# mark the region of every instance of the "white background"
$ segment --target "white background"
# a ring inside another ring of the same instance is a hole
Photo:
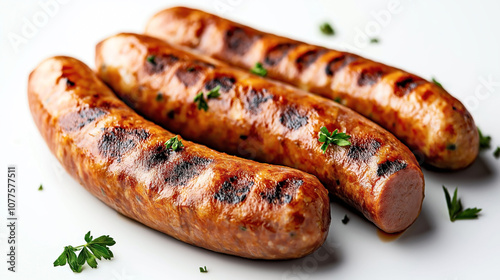
[[[449,173],[424,170],[427,190],[422,212],[417,222],[400,237],[384,243],[375,227],[356,214],[336,203],[332,204],[332,224],[326,245],[315,255],[293,261],[254,261],[215,253],[179,242],[116,213],[87,192],[66,173],[49,151],[33,123],[28,109],[26,87],[29,72],[44,58],[55,55],[72,55],[93,66],[95,44],[106,37],[122,31],[141,32],[148,18],[162,8],[181,5],[181,1],[69,1],[54,8],[43,23],[45,10],[37,1],[4,1],[0,1],[0,60],[1,148],[0,229],[0,279],[9,279],[262,279],[500,279],[500,161],[492,156],[492,150],[484,151],[473,165],[465,170]],[[373,59],[399,67],[429,79],[434,76],[455,96],[465,103],[484,132],[493,136],[493,147],[500,145],[500,70],[499,1],[422,1],[400,0],[399,10],[379,24],[374,19],[392,1],[296,1],[202,0],[196,1],[182,1],[182,5],[197,7],[261,29],[329,47],[350,50]],[[85,268],[81,274],[74,274],[67,266],[54,268],[52,264],[66,244],[79,245],[88,229],[96,236],[109,233],[118,242],[111,248],[116,257],[111,261],[100,261],[98,269]],[[18,167],[17,239],[18,243],[16,273],[7,272],[6,192],[7,168],[11,163]],[[450,222],[441,185],[453,189],[457,186],[465,207],[479,207],[484,209],[478,220]],[[336,37],[324,37],[317,28],[325,20],[330,21],[337,32]],[[355,40],[367,27],[369,36],[381,39],[379,44],[364,44]],[[26,39],[17,45],[10,41],[14,33]],[[352,220],[346,226],[340,222],[346,212]],[[201,275],[198,266],[207,266],[209,272]],[[26,21],[39,24],[28,31]],[[489,79],[496,83],[487,86],[484,81]],[[42,182],[44,191],[36,190]]]

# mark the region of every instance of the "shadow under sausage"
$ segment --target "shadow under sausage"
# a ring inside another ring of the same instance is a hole
[[[280,279],[307,279],[314,274],[319,273],[329,272],[339,266],[342,261],[341,258],[340,243],[333,241],[329,236],[327,240],[319,249],[304,257],[290,260],[254,260],[224,255],[227,259],[225,262],[245,265],[258,266],[260,270],[275,274],[277,273],[281,275]]]
[[[341,262],[341,256],[340,243],[336,241],[329,235],[322,246],[310,254],[301,258],[286,260],[266,260],[250,259],[216,252],[200,247],[183,242],[159,231],[153,229],[141,223],[118,212],[115,212],[121,217],[131,223],[133,223],[150,231],[152,234],[161,238],[165,238],[178,244],[186,252],[204,255],[210,258],[216,257],[223,260],[228,266],[258,266],[259,270],[277,273],[282,275],[281,279],[286,279],[296,277],[300,279],[305,279],[314,273],[318,273],[331,270],[338,266]]]
[[[420,242],[421,240],[428,239],[430,235],[432,235],[435,230],[435,228],[431,221],[429,217],[429,213],[427,208],[423,207],[422,211],[417,219],[408,229],[403,232],[399,238],[395,241],[400,244],[408,244]]]
[[[441,185],[456,185],[465,186],[470,185],[476,187],[483,185],[488,185],[483,183],[494,179],[494,171],[483,158],[480,154],[473,164],[464,169],[452,171],[436,169],[435,167],[425,166],[424,174],[426,181],[440,182]]]

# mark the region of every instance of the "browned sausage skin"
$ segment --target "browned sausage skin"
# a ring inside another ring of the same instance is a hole
[[[330,224],[329,202],[326,190],[314,176],[286,167],[272,166],[230,156],[187,141],[181,141],[186,146],[176,151],[166,148],[164,143],[174,135],[139,116],[115,96],[86,65],[75,59],[67,57],[54,57],[44,61],[31,73],[28,88],[29,103],[34,120],[50,149],[70,174],[95,196],[119,212],[164,233],[191,244],[215,251],[249,258],[270,259],[283,259],[296,258],[309,254],[324,242]]]
[[[478,155],[478,135],[476,126],[471,115],[461,103],[442,88],[417,76],[395,68],[363,58],[353,54],[324,48],[259,31],[201,11],[182,7],[176,7],[161,11],[149,20],[146,29],[146,34],[160,38],[170,43],[184,46],[195,49],[199,52],[246,69],[252,68],[256,62],[261,62],[268,71],[268,76],[299,87],[303,89],[340,102],[378,123],[395,135],[412,149],[423,154],[426,162],[438,168],[451,169],[460,169],[472,163]]]
[[[99,76],[115,90],[117,94],[133,108],[166,128],[192,140],[229,153],[253,158],[265,162],[295,167],[317,176],[330,191],[357,209],[384,231],[393,232],[404,230],[414,221],[420,212],[424,191],[423,175],[414,156],[402,143],[389,133],[353,111],[334,102],[285,85],[270,81],[214,61],[178,50],[155,38],[132,34],[118,34],[98,44],[96,51],[96,65]],[[338,129],[351,135],[352,145],[347,147],[330,146],[324,155],[318,141],[318,133],[324,125],[331,131]],[[200,110],[194,100],[199,91],[206,92],[219,85],[221,97],[207,100],[208,111]]]

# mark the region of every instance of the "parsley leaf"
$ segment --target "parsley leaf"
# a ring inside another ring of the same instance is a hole
[[[260,62],[257,62],[254,67],[250,70],[251,73],[264,77],[267,75],[267,71]]]
[[[479,128],[478,127],[479,139],[479,146],[481,150],[485,149],[489,149],[491,146],[490,147],[491,140],[491,136],[484,136]]]
[[[498,158],[496,159],[500,158],[500,147],[497,147],[493,154],[495,158]]]
[[[326,22],[320,25],[320,31],[325,35],[331,36],[335,35],[335,31],[334,30],[329,23]]]
[[[67,262],[72,271],[78,273],[82,271],[83,266],[86,261],[88,265],[93,268],[97,268],[97,263],[96,259],[101,259],[102,256],[106,259],[110,259],[113,257],[113,253],[109,250],[108,246],[113,246],[116,242],[108,235],[104,235],[99,237],[95,239],[91,236],[89,231],[84,238],[87,243],[86,244],[75,247],[69,245],[65,247],[63,253],[54,261],[53,266],[64,266]],[[81,250],[77,257],[75,252],[79,251]]]
[[[40,191],[44,190],[43,189],[43,185],[41,183],[38,189]]]
[[[370,41],[370,43],[375,44],[379,43],[379,39],[377,38],[371,38]]]
[[[167,149],[172,148],[173,151],[177,151],[178,150],[182,147],[184,147],[183,143],[178,138],[178,136],[174,136],[167,141],[165,143]]]
[[[442,88],[443,88],[442,84],[437,81],[433,76],[432,78],[432,82],[436,85]]]
[[[210,90],[207,94],[207,98],[210,99],[214,98],[218,98],[220,95],[219,91],[221,87],[222,86],[218,85],[217,86]]]
[[[201,273],[207,273],[208,271],[206,267],[206,266],[202,267],[199,267]]]
[[[154,55],[150,55],[146,58],[147,62],[148,62],[154,65],[156,65],[155,58],[155,56]]]
[[[200,92],[195,96],[194,101],[196,104],[198,101],[198,110],[204,109],[202,110],[207,111],[208,109],[208,105],[203,95],[203,92]]]
[[[347,140],[352,137],[350,136],[345,133],[338,133],[338,129],[336,129],[331,133],[329,132],[327,128],[323,126],[320,130],[319,134],[318,135],[318,141],[324,143],[321,147],[321,150],[325,153],[327,148],[329,144],[335,144],[339,146],[344,146],[351,145],[351,142]]]
[[[453,198],[451,198],[449,193],[445,186],[443,186],[450,219],[453,223],[455,220],[464,219],[473,219],[478,217],[478,213],[483,209],[473,208],[468,208],[462,211],[462,207],[461,200],[457,198],[457,196],[458,188],[455,189],[454,193]]]
[[[198,101],[198,110],[204,109],[202,110],[206,111],[208,110],[208,105],[207,101],[204,97],[204,93],[201,91],[195,96],[194,101],[196,104]],[[210,90],[207,94],[207,99],[214,99],[219,97],[220,96],[220,92],[219,91],[221,87],[222,86],[218,85],[217,86]]]

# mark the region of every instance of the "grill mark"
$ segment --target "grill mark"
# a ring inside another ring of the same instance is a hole
[[[146,60],[146,65],[145,65],[147,73],[152,74],[163,72],[167,67],[171,67],[173,65],[178,61],[179,61],[179,58],[171,54],[163,54],[161,55],[154,55],[154,58],[152,62]]]
[[[155,147],[152,148],[148,151],[147,151],[145,156],[143,160],[143,164],[147,171],[155,167],[160,164],[162,164],[168,161],[172,152],[172,150],[166,148],[166,147],[162,142]]]
[[[222,185],[218,192],[214,194],[214,198],[219,201],[228,203],[232,204],[236,204],[242,202],[246,199],[248,193],[249,193],[250,189],[254,184],[254,182],[244,179],[240,179],[236,176],[234,176],[225,181]]]
[[[260,36],[255,34],[247,34],[244,29],[238,27],[234,27],[226,31],[225,40],[227,48],[232,52],[239,55],[242,55],[246,53]]]
[[[376,84],[387,72],[382,69],[377,67],[375,67],[371,68],[363,69],[360,74],[357,82],[358,86],[370,86]]]
[[[109,112],[103,110],[99,108],[84,108],[77,112],[68,113],[62,116],[58,120],[59,126],[66,131],[73,131],[78,130],[82,128],[88,124],[93,122],[102,116]]]
[[[296,108],[292,107],[288,107],[281,113],[280,118],[280,120],[281,124],[288,128],[288,129],[295,130],[300,128],[308,123],[308,116],[306,115],[301,115]]]
[[[259,106],[263,103],[264,103],[273,98],[273,95],[268,95],[266,89],[262,89],[261,91],[258,91],[254,89],[250,89],[249,93],[245,95],[244,102],[245,109],[254,114],[256,114],[260,112]]]
[[[394,160],[392,161],[390,160],[385,161],[385,162],[378,164],[377,172],[377,176],[381,177],[382,176],[390,175],[395,173],[406,168],[407,167],[407,163],[403,161],[399,160]]]
[[[394,86],[394,92],[396,96],[401,97],[412,92],[412,91],[425,82],[423,79],[417,77],[409,76],[403,76],[397,80]]]
[[[210,90],[216,87],[217,86],[221,86],[220,90],[224,92],[227,92],[232,89],[236,81],[237,80],[233,77],[228,75],[224,75],[224,76],[215,77],[215,78],[209,81],[205,84],[205,88],[206,90]]]
[[[287,43],[281,43],[269,49],[265,57],[264,62],[266,64],[270,66],[273,66],[279,63],[283,58],[289,51],[297,46],[297,44]]]
[[[347,156],[352,159],[355,160],[365,161],[375,155],[375,154],[381,146],[381,142],[377,140],[372,139],[370,140],[365,142],[357,143],[353,141],[349,148]]]
[[[327,65],[325,69],[326,74],[329,76],[333,76],[339,71],[351,63],[359,59],[355,56],[351,54],[344,54],[340,56],[333,58]]]
[[[295,193],[299,187],[303,184],[303,180],[292,178],[294,179],[289,178],[279,182],[272,190],[265,192],[260,193],[261,197],[270,204],[279,204],[277,205],[287,204],[291,202]]]
[[[317,60],[321,55],[325,53],[325,50],[309,50],[298,57],[295,62],[299,71],[302,71],[307,68]]]
[[[142,129],[133,129],[118,127],[104,128],[104,132],[98,142],[98,149],[100,153],[103,157],[110,158],[114,159],[115,158],[119,161],[121,160],[121,156],[135,147],[139,141],[143,141],[147,139],[150,135],[146,130]]]
[[[165,178],[165,182],[172,186],[179,186],[184,185],[190,180],[201,173],[205,169],[207,165],[211,163],[214,160],[194,156],[186,160],[182,160],[178,163],[170,170]]]
[[[201,71],[205,69],[204,68],[200,66],[196,65],[192,66],[188,66],[182,67],[177,70],[175,74],[178,79],[187,87],[188,87],[192,86],[196,84],[200,78]]]

